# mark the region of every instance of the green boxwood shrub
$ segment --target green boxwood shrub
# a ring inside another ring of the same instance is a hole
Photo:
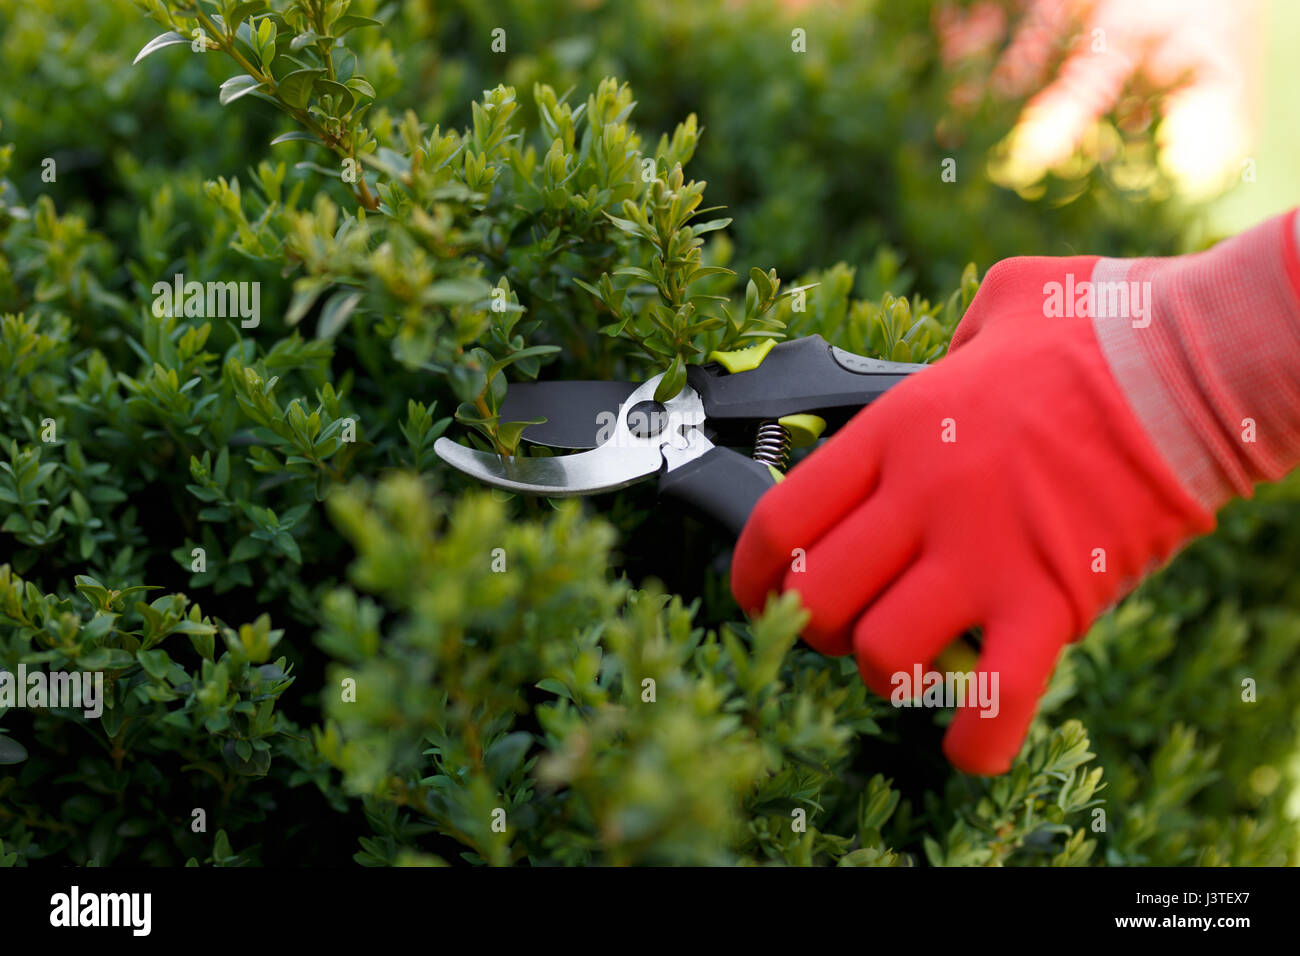
[[[490,494],[440,465],[431,445],[443,433],[505,451],[518,448],[520,425],[496,415],[510,380],[535,377],[632,378],[666,370],[669,389],[712,347],[814,332],[855,351],[915,362],[937,360],[978,283],[966,261],[1071,239],[1108,252],[1154,251],[1177,235],[1159,198],[1122,204],[1100,183],[1050,214],[975,178],[954,192],[923,173],[944,87],[924,52],[920,4],[810,14],[809,59],[775,69],[792,27],[774,8],[546,3],[431,7],[339,0],[140,0],[141,11],[82,0],[37,0],[14,10],[1,42],[13,82],[0,93],[0,327],[0,667],[104,672],[108,699],[101,719],[62,709],[0,709],[0,865],[582,863],[1001,864],[1294,863],[1294,719],[1300,646],[1296,480],[1225,511],[1222,527],[1137,591],[1068,654],[1014,770],[995,780],[955,774],[938,755],[944,714],[893,709],[863,689],[851,662],[823,658],[797,644],[803,612],[787,597],[746,623],[725,586],[726,537],[659,505],[650,487],[562,505]],[[160,292],[182,281],[259,284],[259,319],[165,307]],[[987,116],[964,148],[975,158],[993,140]]]

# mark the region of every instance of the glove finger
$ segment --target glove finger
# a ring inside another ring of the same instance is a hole
[[[910,503],[883,487],[808,548],[805,567],[793,567],[784,575],[784,589],[798,592],[804,606],[811,614],[802,636],[813,647],[824,654],[843,655],[852,651],[852,625],[867,605],[914,561],[919,547],[919,533],[914,522],[904,517],[911,512]]]
[[[892,696],[894,674],[911,672],[917,664],[928,670],[931,663],[954,638],[977,622],[978,614],[966,599],[964,589],[953,587],[951,575],[935,561],[922,559],[908,569],[871,604],[854,627],[853,648],[863,680],[875,692],[886,698]]]
[[[822,445],[760,499],[740,535],[734,550],[731,574],[732,592],[740,606],[750,614],[761,610],[769,593],[777,589],[797,558],[871,494],[878,478],[881,442],[879,419],[868,415],[874,410],[869,407],[857,415],[845,428]]]
[[[1021,256],[1004,259],[994,264],[983,277],[978,290],[955,330],[948,349],[949,356],[955,354],[976,337],[987,325],[1005,321],[1009,317],[1027,317],[1039,319],[1043,316],[1044,283],[1061,278],[1068,273],[1087,278],[1099,257],[1092,255],[1065,257]]]
[[[990,704],[985,710],[975,706],[960,706],[944,737],[943,750],[953,766],[970,774],[995,775],[1007,771],[1020,750],[1048,680],[1069,634],[1070,616],[1066,604],[1054,588],[1045,584],[1033,596],[1020,597],[1013,612],[988,622],[974,687],[987,688]]]

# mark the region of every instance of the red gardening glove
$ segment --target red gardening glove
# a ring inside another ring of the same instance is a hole
[[[812,615],[803,638],[823,654],[855,653],[864,682],[889,698],[894,674],[929,671],[941,650],[970,626],[984,629],[977,676],[998,692],[995,707],[960,706],[943,742],[946,755],[961,770],[984,774],[1004,773],[1015,758],[1062,647],[1191,536],[1212,530],[1217,505],[1300,462],[1300,273],[1289,219],[1277,218],[1204,254],[1159,260],[1108,260],[1091,257],[1010,259],[991,269],[953,339],[950,356],[885,393],[762,498],[735,547],[731,588],[744,609],[756,612],[774,589],[796,590]],[[1119,303],[1097,295],[1098,306],[1079,297],[1080,282],[1137,280],[1146,294],[1116,316]],[[1255,421],[1255,440],[1238,439],[1242,419]]]

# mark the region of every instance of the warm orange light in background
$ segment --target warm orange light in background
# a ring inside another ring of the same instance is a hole
[[[987,77],[987,90],[998,97],[1031,96],[1020,118],[989,166],[992,177],[1005,185],[1023,189],[1039,181],[1048,170],[1066,169],[1089,144],[1113,141],[1095,130],[1118,107],[1129,89],[1143,89],[1160,104],[1159,163],[1183,195],[1202,198],[1218,192],[1237,176],[1253,144],[1259,113],[1259,69],[1264,34],[1260,0],[1026,0],[1009,23],[1002,6],[989,0],[965,7],[944,3],[936,8],[934,22],[944,62],[951,67],[993,54],[1010,32],[1010,39]],[[954,107],[973,101],[970,88],[958,86]],[[1054,76],[1051,67],[1064,59]]]

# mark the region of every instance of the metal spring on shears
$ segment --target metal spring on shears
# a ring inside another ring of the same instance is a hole
[[[758,429],[752,459],[758,462],[784,472],[788,464],[791,439],[789,431],[778,422],[769,421],[761,424]]]

